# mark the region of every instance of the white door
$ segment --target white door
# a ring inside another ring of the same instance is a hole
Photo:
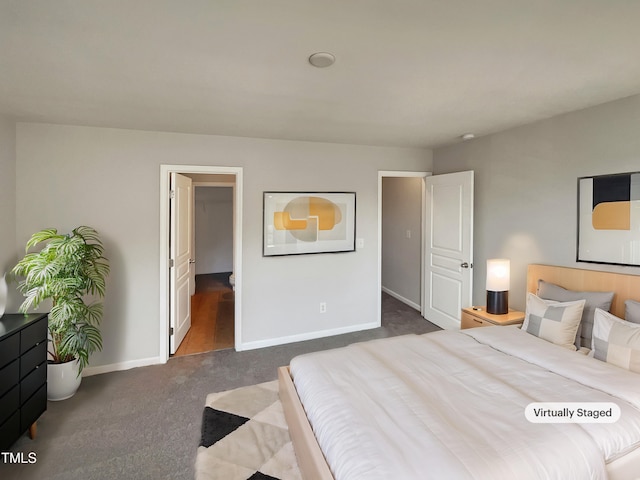
[[[192,181],[189,177],[172,172],[171,176],[170,215],[170,328],[170,353],[174,354],[191,326],[190,304],[191,290],[191,277],[190,273],[192,258],[192,212],[193,208]]]
[[[473,228],[473,171],[426,177],[425,240],[425,289],[425,298],[423,304],[423,316],[440,327],[452,329],[460,327],[461,308],[470,306],[472,302]]]

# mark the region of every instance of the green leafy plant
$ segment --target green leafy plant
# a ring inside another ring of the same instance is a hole
[[[103,313],[103,306],[101,302],[85,303],[84,297],[90,295],[103,299],[105,292],[105,282],[109,272],[108,260],[104,256],[104,248],[97,232],[92,227],[80,226],[68,234],[58,234],[57,229],[47,229],[34,233],[26,245],[26,254],[11,271],[12,275],[24,278],[18,282],[18,288],[26,298],[20,307],[20,312],[25,313],[38,306],[46,299],[52,299],[52,306],[49,314],[48,325],[50,336],[50,353],[53,363],[63,363],[78,359],[80,372],[85,367],[91,354],[102,349],[102,339],[99,328]],[[28,253],[30,249],[44,243],[41,251]]]

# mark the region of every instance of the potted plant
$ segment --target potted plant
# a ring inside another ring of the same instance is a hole
[[[52,304],[48,319],[49,341],[48,386],[48,400],[61,400],[73,396],[80,384],[82,371],[87,364],[91,354],[102,349],[102,338],[98,327],[103,315],[103,307],[101,302],[86,303],[84,299],[87,295],[103,299],[105,291],[105,280],[109,273],[108,261],[103,255],[104,249],[97,232],[92,227],[80,226],[68,234],[58,234],[57,229],[47,229],[34,233],[26,245],[26,254],[11,271],[12,275],[24,278],[19,281],[18,288],[26,298],[20,307],[22,314],[37,307],[46,299],[52,299]],[[40,244],[44,244],[40,251],[28,252]]]

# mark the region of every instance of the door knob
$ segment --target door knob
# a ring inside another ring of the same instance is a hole
[[[195,260],[190,259],[189,262],[191,264],[195,264]]]
[[[460,266],[463,268],[468,268],[470,267],[469,263],[465,262],[463,262]]]

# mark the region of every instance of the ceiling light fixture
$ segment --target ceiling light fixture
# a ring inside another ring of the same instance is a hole
[[[324,52],[319,52],[311,55],[308,59],[309,63],[314,66],[318,68],[323,68],[328,67],[334,64],[335,60],[335,56],[330,53]]]
[[[475,138],[475,135],[472,133],[466,133],[461,136],[461,139],[465,141],[470,140]]]

